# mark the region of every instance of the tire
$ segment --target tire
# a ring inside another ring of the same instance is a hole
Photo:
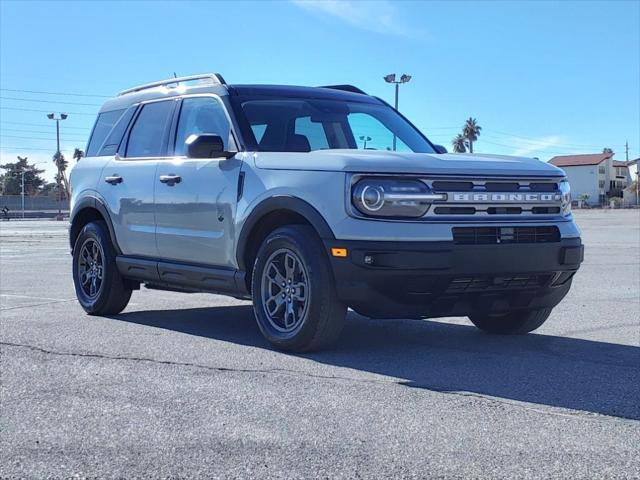
[[[106,225],[102,220],[86,224],[79,234],[73,249],[73,277],[77,299],[84,310],[91,315],[112,315],[120,313],[127,305],[133,291],[126,286],[117,268],[116,261],[116,254]]]
[[[541,309],[516,311],[507,314],[497,315],[485,314],[487,313],[473,315],[469,317],[473,324],[480,329],[488,333],[495,334],[525,334],[535,330],[541,326],[548,318],[552,310],[551,308],[545,308]]]
[[[327,347],[337,339],[344,325],[347,307],[338,300],[332,271],[322,243],[311,226],[293,225],[274,230],[262,243],[254,263],[252,279],[252,292],[254,313],[259,327],[265,338],[278,349],[297,352],[307,352]]]

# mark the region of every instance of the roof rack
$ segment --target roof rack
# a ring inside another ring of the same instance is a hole
[[[366,95],[366,92],[352,85],[330,85],[326,86],[322,86],[318,88],[325,88],[339,90]]]
[[[204,74],[180,77],[172,78],[141,85],[119,92],[118,96],[120,96],[160,86],[177,85],[181,83],[198,80],[209,79],[215,84],[226,85],[224,78],[220,74],[214,73],[207,73],[209,74]]]

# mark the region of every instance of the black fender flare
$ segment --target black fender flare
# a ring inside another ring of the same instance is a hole
[[[265,199],[255,206],[245,221],[242,228],[239,236],[236,251],[236,259],[240,270],[245,272],[246,266],[244,263],[245,250],[249,239],[252,232],[257,223],[266,215],[274,211],[281,210],[287,210],[296,213],[306,219],[318,233],[321,239],[335,240],[335,235],[322,215],[311,205],[307,202],[297,197],[284,195],[279,195]]]
[[[82,197],[75,205],[70,215],[70,229],[71,229],[78,214],[85,209],[90,208],[98,211],[104,219],[107,226],[112,243],[118,255],[122,253],[118,245],[110,214],[106,206],[102,200],[96,196],[91,195]],[[70,242],[72,241],[71,230],[70,231]],[[72,244],[71,249],[75,246]]]

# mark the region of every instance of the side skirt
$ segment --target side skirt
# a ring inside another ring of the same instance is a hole
[[[119,272],[124,278],[141,282],[151,288],[187,292],[202,292],[222,294],[242,298],[250,298],[245,285],[245,272],[233,269],[165,261],[156,259],[128,256],[117,256],[116,261]]]

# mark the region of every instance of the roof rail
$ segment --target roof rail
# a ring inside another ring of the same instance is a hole
[[[330,85],[326,86],[322,86],[318,88],[325,88],[339,90],[355,93],[367,95],[364,91],[352,85]]]
[[[216,84],[227,85],[224,79],[220,74],[214,73],[207,73],[209,74],[204,74],[180,77],[172,78],[145,84],[121,91],[117,96],[120,96],[160,86],[164,86],[183,83],[196,80],[208,79],[213,81]]]

